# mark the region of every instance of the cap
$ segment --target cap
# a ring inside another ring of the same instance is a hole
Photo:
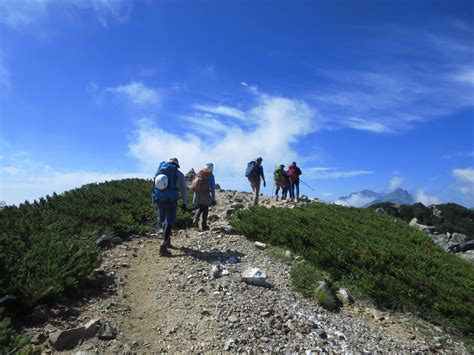
[[[177,158],[171,158],[170,157],[169,162],[176,164],[178,168],[180,167],[179,162]]]

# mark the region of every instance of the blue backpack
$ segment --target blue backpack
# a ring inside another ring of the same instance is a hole
[[[162,162],[159,166],[155,175],[155,177],[161,174],[166,175],[168,179],[168,184],[166,188],[162,190],[159,189],[154,185],[152,193],[152,203],[157,202],[170,202],[178,200],[179,196],[177,184],[177,167],[174,163],[168,162]]]
[[[257,161],[252,161],[247,164],[247,166],[245,176],[250,180],[254,180],[258,179],[259,175],[259,168],[256,162]]]

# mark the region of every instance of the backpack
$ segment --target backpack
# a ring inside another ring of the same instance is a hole
[[[296,169],[291,168],[287,171],[286,175],[290,178],[289,179],[292,184],[296,182],[298,179],[298,175],[296,171]]]
[[[285,185],[285,173],[283,169],[279,165],[275,167],[274,175],[273,173],[275,183],[276,185],[283,186]]]
[[[247,166],[245,176],[250,180],[255,180],[259,178],[259,168],[256,161],[252,161],[247,164]]]
[[[205,193],[210,191],[210,179],[212,175],[212,173],[209,169],[205,168],[198,172],[192,183],[192,188],[193,192],[198,193]]]
[[[152,193],[152,203],[156,202],[169,202],[178,200],[179,196],[177,184],[177,167],[174,163],[168,162],[162,162],[159,166],[157,171],[155,175],[155,179],[159,175],[166,175],[168,182],[166,188],[159,190],[155,183]]]

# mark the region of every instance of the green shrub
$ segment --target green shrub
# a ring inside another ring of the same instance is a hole
[[[314,290],[314,285],[321,279],[312,275],[321,274],[321,270],[330,274],[333,280],[346,286],[357,293],[370,298],[379,306],[416,312],[427,319],[459,330],[468,335],[474,328],[474,311],[470,304],[474,298],[474,267],[456,256],[446,253],[426,235],[413,229],[394,217],[375,213],[369,209],[348,208],[334,205],[313,204],[293,209],[283,209],[256,207],[238,212],[233,224],[239,233],[246,235],[250,240],[256,240],[287,248],[303,256],[306,262],[293,269],[292,274],[295,286],[309,297]]]
[[[19,335],[15,332],[11,326],[10,318],[6,317],[2,308],[0,308],[0,350],[2,354],[12,353],[21,354],[39,354],[39,351],[33,347],[28,345],[30,340],[28,336],[23,336]]]

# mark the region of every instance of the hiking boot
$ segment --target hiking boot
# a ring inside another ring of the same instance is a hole
[[[159,252],[160,256],[166,256],[170,255],[170,254],[169,250],[168,250],[166,245],[161,245],[160,248]]]
[[[203,224],[202,227],[202,231],[206,231],[209,230],[209,226],[208,228],[207,224]]]
[[[279,199],[278,195],[277,197],[276,195],[276,201],[280,200]]]

